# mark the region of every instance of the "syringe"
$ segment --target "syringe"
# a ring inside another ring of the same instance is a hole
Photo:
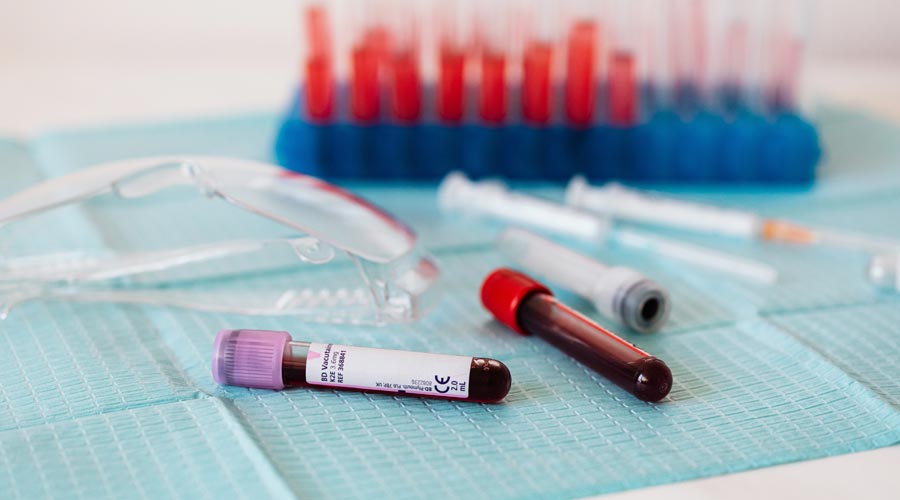
[[[900,249],[900,241],[866,235],[819,228],[813,228],[790,222],[761,217],[751,212],[721,208],[715,206],[678,200],[642,192],[612,182],[600,187],[591,187],[583,177],[577,176],[570,181],[566,193],[566,204],[612,218],[728,236],[807,245],[817,244],[876,253]]]
[[[649,251],[708,269],[730,274],[765,284],[776,282],[778,272],[766,264],[697,245],[684,243],[643,231],[627,228],[618,228],[611,230],[609,219],[585,212],[577,208],[559,204],[533,196],[510,192],[502,182],[493,180],[476,182],[471,181],[463,174],[455,172],[448,175],[438,189],[438,204],[444,212],[459,212],[490,217],[512,223],[598,243],[609,241]]]

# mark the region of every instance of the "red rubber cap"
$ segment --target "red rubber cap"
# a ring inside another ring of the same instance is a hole
[[[481,299],[484,306],[499,321],[519,333],[524,335],[528,334],[519,327],[517,320],[517,310],[520,304],[529,296],[534,293],[544,293],[552,295],[549,289],[537,281],[522,273],[508,268],[501,268],[495,270],[488,275],[481,288]]]

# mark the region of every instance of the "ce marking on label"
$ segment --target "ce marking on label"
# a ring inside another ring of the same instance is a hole
[[[434,388],[436,392],[441,393],[446,393],[452,388],[448,385],[451,379],[450,375],[445,378],[441,378],[436,374],[434,378],[436,383]],[[440,387],[444,385],[446,387]]]

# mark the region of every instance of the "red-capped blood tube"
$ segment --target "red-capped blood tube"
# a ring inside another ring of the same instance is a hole
[[[436,354],[349,346],[336,344],[293,341],[289,333],[281,331],[253,330],[220,330],[213,345],[212,376],[218,384],[278,390],[288,387],[309,385],[358,390],[464,400],[472,402],[495,403],[502,401],[508,393],[511,385],[511,377],[508,368],[499,361],[489,358]]]
[[[466,55],[462,49],[456,49],[449,46],[443,46],[440,50],[440,62],[437,95],[437,111],[441,120],[446,123],[457,123],[462,120],[464,108],[465,65]]]
[[[421,105],[421,90],[418,63],[415,52],[408,50],[396,54],[392,61],[393,78],[392,95],[392,111],[393,117],[402,122],[408,123],[417,121],[420,115]]]
[[[672,373],[664,362],[629,343],[558,301],[546,287],[524,274],[510,269],[497,269],[485,279],[481,289],[481,301],[497,320],[521,334],[529,334],[538,336],[612,381],[641,400],[649,402],[659,401],[668,394],[672,386]]]
[[[565,87],[565,110],[568,121],[576,125],[582,126],[590,124],[593,119],[596,94],[596,88],[595,75],[597,71],[596,62],[598,49],[598,30],[596,24],[589,20],[581,20],[574,23],[569,34],[567,44],[566,78]]]
[[[609,66],[607,103],[608,115],[608,121],[613,125],[623,127],[634,125],[637,118],[638,94],[638,85],[634,57],[630,52],[618,51],[611,56]]]
[[[379,113],[379,81],[378,76],[379,56],[376,50],[370,46],[363,45],[352,48],[352,73],[350,103],[352,117],[361,121],[372,121],[376,119]]]
[[[550,119],[551,101],[551,70],[552,48],[549,43],[536,41],[529,44],[524,53],[523,60],[523,75],[522,108],[523,116],[529,123],[541,125],[547,124]]]
[[[501,53],[486,51],[481,57],[481,80],[479,102],[479,117],[486,122],[495,124],[504,122],[506,115],[506,57]]]
[[[327,13],[323,5],[312,5],[305,11],[305,23],[307,35],[308,53],[304,66],[306,74],[305,87],[305,99],[307,115],[311,118],[319,120],[325,120],[331,117],[333,109],[334,88],[330,43],[330,36]]]

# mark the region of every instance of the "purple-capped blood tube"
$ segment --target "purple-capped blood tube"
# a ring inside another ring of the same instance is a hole
[[[493,403],[502,401],[512,385],[509,369],[499,361],[487,358],[425,353],[349,346],[336,344],[293,341],[289,333],[280,331],[254,330],[221,330],[215,340],[212,364],[213,379],[219,384],[278,390],[288,387],[310,385],[347,389],[465,400],[474,402]]]

